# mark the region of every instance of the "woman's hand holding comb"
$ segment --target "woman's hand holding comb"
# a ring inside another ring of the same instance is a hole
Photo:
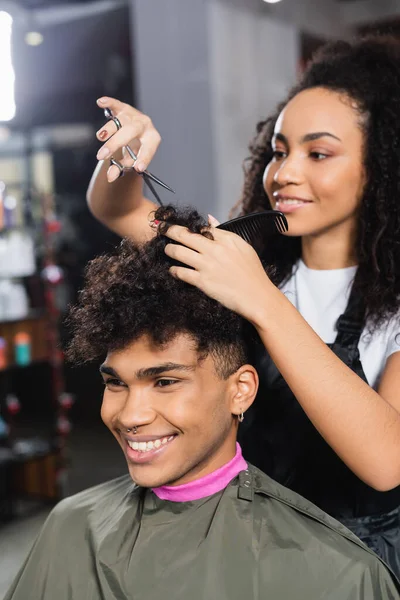
[[[191,267],[171,266],[171,274],[175,277],[199,288],[206,294],[250,321],[256,326],[263,321],[265,310],[265,301],[268,294],[277,289],[269,279],[254,249],[246,242],[236,234],[211,227],[210,231],[215,239],[211,240],[199,234],[194,234],[184,227],[176,225],[169,228],[165,235],[180,244],[168,244],[165,249],[166,254],[172,258]]]

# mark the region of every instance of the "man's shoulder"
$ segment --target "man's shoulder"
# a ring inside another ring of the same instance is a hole
[[[288,544],[295,544],[297,548],[301,548],[304,555],[309,555],[312,560],[316,559],[327,566],[327,574],[333,568],[351,564],[357,572],[383,573],[389,577],[389,570],[382,560],[356,536],[341,523],[295,492],[281,485],[253,466],[248,466],[254,480],[254,487],[255,495],[261,499],[262,509],[268,522],[268,516],[273,523],[273,528],[283,545]],[[395,580],[394,576],[390,573],[390,578]]]
[[[72,517],[86,519],[93,511],[102,510],[107,506],[107,511],[111,511],[117,506],[127,500],[138,488],[132,481],[131,476],[127,475],[106,482],[90,488],[61,500],[52,511],[51,516],[60,522],[65,520],[69,521]]]
[[[255,467],[250,464],[249,469],[254,479],[254,489],[256,494],[273,499],[287,507],[291,512],[293,511],[300,516],[304,516],[309,518],[326,528],[336,532],[341,536],[343,536],[356,542],[360,547],[364,548],[364,544],[350,531],[342,524],[302,496],[277,482]]]

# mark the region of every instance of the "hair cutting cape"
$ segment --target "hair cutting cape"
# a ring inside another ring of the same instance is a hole
[[[400,598],[400,587],[394,576],[375,554],[364,546],[350,531],[300,496],[281,486],[253,467],[248,467],[219,494],[192,502],[181,503],[159,500],[152,491],[135,486],[128,476],[100,485],[61,502],[51,513],[5,600],[242,600],[277,599],[288,600],[375,600]]]

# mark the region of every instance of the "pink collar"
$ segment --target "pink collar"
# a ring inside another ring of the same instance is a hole
[[[175,502],[184,502],[193,501],[213,495],[225,488],[240,472],[247,469],[247,464],[242,455],[241,447],[237,442],[236,447],[236,454],[234,458],[226,464],[215,471],[197,480],[184,484],[176,486],[161,486],[152,490],[160,499]]]

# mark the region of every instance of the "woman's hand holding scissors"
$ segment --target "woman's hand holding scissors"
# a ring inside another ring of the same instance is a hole
[[[108,98],[100,98],[98,103],[103,109],[108,122],[102,129],[97,132],[97,138],[107,140],[97,153],[98,160],[110,159],[110,166],[107,172],[107,178],[109,182],[115,181],[127,171],[135,171],[142,176],[160,206],[163,202],[154,187],[153,182],[173,193],[173,189],[147,170],[147,166],[156,151],[161,140],[160,135],[154,127],[150,118],[132,107],[117,100]],[[114,153],[122,149],[122,159],[116,160]],[[135,151],[131,148],[131,143],[135,143]]]
[[[114,116],[114,120],[110,119],[96,134],[99,141],[104,142],[97,154],[97,160],[109,159],[122,150],[123,158],[117,161],[125,168],[133,168],[139,173],[144,173],[155,154],[161,141],[161,137],[150,118],[131,106],[113,98],[103,97],[96,101],[101,109],[109,109]],[[107,179],[110,183],[118,179],[120,172],[117,166],[111,165],[107,173]],[[137,157],[136,162],[125,149],[129,145]]]

